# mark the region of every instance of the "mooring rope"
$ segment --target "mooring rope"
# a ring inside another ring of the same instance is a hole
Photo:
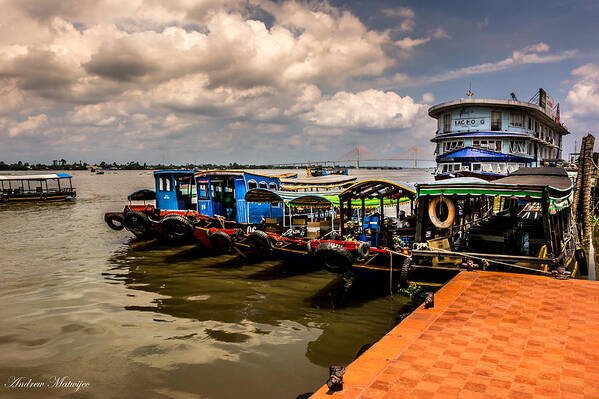
[[[466,258],[470,258],[484,261],[488,263],[492,262],[493,263],[500,264],[505,266],[518,268],[531,271],[538,272],[546,274],[550,274],[550,273],[542,271],[538,269],[531,268],[524,266],[496,260],[490,260],[485,258],[481,256],[477,256],[469,254],[441,249],[436,249],[435,247],[435,251],[449,254],[453,254],[461,256]]]

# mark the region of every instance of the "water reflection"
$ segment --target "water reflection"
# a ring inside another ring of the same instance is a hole
[[[402,296],[389,296],[389,283],[386,277],[369,280],[355,280],[350,284],[340,276],[331,274],[313,265],[272,260],[259,263],[250,263],[245,259],[235,255],[213,256],[193,247],[166,248],[157,243],[146,243],[142,245],[132,245],[114,255],[110,260],[113,266],[105,275],[107,282],[119,281],[129,289],[154,294],[151,304],[124,305],[130,311],[157,313],[153,320],[164,323],[178,319],[188,319],[202,323],[195,331],[173,339],[207,341],[244,347],[305,341],[305,356],[312,364],[327,368],[332,362],[349,362],[363,344],[376,341],[394,325],[398,315],[410,308],[410,302]]]

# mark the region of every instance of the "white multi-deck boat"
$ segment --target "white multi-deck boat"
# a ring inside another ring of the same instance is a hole
[[[510,172],[525,167],[534,167],[559,163],[562,156],[562,137],[570,133],[560,120],[559,104],[554,106],[553,100],[542,88],[529,102],[518,101],[513,94],[511,100],[472,98],[472,96],[435,105],[429,109],[428,115],[438,120],[438,127],[435,137],[431,140],[437,144],[435,152],[437,164],[435,175],[436,180],[459,176],[473,176],[491,180],[505,176]]]

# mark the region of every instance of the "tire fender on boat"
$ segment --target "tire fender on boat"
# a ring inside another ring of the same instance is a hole
[[[111,229],[118,231],[122,230],[125,226],[125,219],[124,214],[120,213],[106,213],[104,219],[105,221]]]
[[[370,245],[366,242],[360,242],[357,249],[358,255],[361,258],[365,258],[369,255],[370,251]]]
[[[148,217],[145,213],[137,211],[130,211],[125,214],[125,225],[129,231],[130,231],[139,238],[149,238],[151,230],[151,223]]]
[[[256,255],[266,255],[271,249],[271,245],[270,238],[267,233],[260,230],[255,230],[249,235],[248,240],[252,249]]]
[[[399,283],[401,288],[406,288],[408,285],[408,275],[412,260],[408,256],[404,261],[401,268],[400,275],[400,279]]]
[[[47,195],[46,193],[42,193],[40,196],[40,198],[42,201],[46,201],[47,199]]]
[[[444,197],[435,197],[429,204],[428,214],[431,221],[436,227],[441,228],[449,228],[453,224],[455,217],[455,206],[453,202],[450,198]],[[448,210],[448,214],[445,220],[441,221],[437,212],[437,205],[441,202],[441,198],[443,203],[447,206]]]
[[[167,240],[173,242],[181,242],[190,239],[193,235],[194,229],[193,222],[183,215],[173,214],[168,214],[160,222],[160,226]]]
[[[354,260],[350,251],[343,247],[332,243],[320,243],[316,249],[315,254],[322,264],[325,269],[333,273],[344,273],[350,270]]]
[[[230,251],[232,247],[233,241],[230,235],[223,231],[218,230],[212,231],[208,230],[207,236],[211,243],[213,248],[214,249],[222,253],[226,253]]]

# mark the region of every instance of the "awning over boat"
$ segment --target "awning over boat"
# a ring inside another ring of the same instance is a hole
[[[549,203],[551,212],[560,210],[572,204],[573,193],[572,182],[563,168],[547,168],[524,168],[514,172],[504,178],[489,182],[479,179],[481,181],[474,181],[469,178],[450,179],[418,185],[418,196],[424,196],[428,195],[437,196],[441,195],[474,196],[482,195],[508,197],[514,197],[520,199],[541,201],[545,198]]]
[[[278,204],[283,202],[288,206],[323,208],[338,207],[340,202],[338,193],[331,194],[331,192],[319,193],[315,192],[311,193],[294,192],[286,191],[274,191],[266,189],[258,189],[249,190],[246,194],[245,199],[247,202],[260,203],[265,203]],[[380,200],[373,198],[365,199],[365,207],[371,208],[380,206]],[[394,199],[387,198],[383,203],[387,206],[392,206],[398,202]],[[352,205],[357,207],[361,205],[361,199],[352,199]],[[410,199],[401,197],[400,202],[404,202]]]
[[[416,190],[414,186],[410,184],[402,182],[386,180],[373,179],[369,180],[364,180],[354,184],[343,191],[338,195],[344,201],[351,199],[378,199],[382,198],[393,199],[413,199],[416,195]]]
[[[478,148],[467,147],[437,156],[437,162],[500,162],[516,162],[523,163],[530,162],[532,158],[507,154]]]
[[[154,200],[156,199],[156,195],[155,191],[147,189],[144,189],[133,192],[128,197],[129,202],[130,201],[147,201]]]
[[[353,176],[339,175],[329,175],[325,176],[320,176],[291,179],[280,179],[280,185],[282,189],[290,191],[291,190],[320,190],[329,189],[337,187],[346,187],[354,183],[357,178]]]
[[[0,181],[19,180],[45,180],[52,179],[69,178],[73,177],[71,175],[64,173],[57,173],[55,174],[33,175],[0,175]]]
[[[198,172],[194,170],[161,170],[159,171],[154,171],[154,175],[168,174],[173,175],[190,175],[192,176]]]

